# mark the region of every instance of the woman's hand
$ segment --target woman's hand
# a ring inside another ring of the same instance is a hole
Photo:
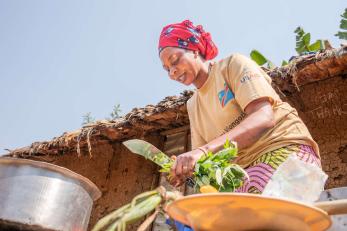
[[[204,153],[201,149],[196,149],[189,152],[184,153],[177,156],[175,161],[171,169],[171,173],[172,179],[171,177],[170,183],[176,187],[181,185],[185,182],[186,178],[192,176],[193,172],[194,172],[194,168],[197,161]]]

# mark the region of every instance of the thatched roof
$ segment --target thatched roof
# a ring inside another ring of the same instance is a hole
[[[87,125],[76,131],[70,132],[66,132],[50,141],[42,142],[36,142],[29,146],[11,151],[8,155],[12,156],[23,157],[34,155],[50,155],[61,154],[68,151],[75,150],[80,154],[80,147],[88,148],[90,153],[92,146],[100,143],[126,140],[132,137],[143,137],[147,134],[152,133],[157,133],[181,127],[187,127],[189,123],[186,106],[186,102],[192,95],[193,91],[185,91],[179,96],[171,96],[164,99],[156,105],[148,105],[143,108],[135,108],[125,116],[116,120],[110,121],[103,120]],[[289,65],[271,70],[266,70],[273,80],[273,87],[283,96],[290,94],[294,94],[304,85],[336,76],[347,76],[347,45],[338,49],[332,49],[323,51],[315,54],[298,57],[293,60]]]
[[[302,56],[295,58],[289,65],[272,70],[267,72],[271,77],[273,81],[273,87],[278,90],[284,93],[294,93],[299,90],[301,86],[314,82],[319,81],[333,77],[340,76],[347,76],[347,46],[343,46],[339,49],[331,49],[320,52],[313,54]]]
[[[88,124],[78,130],[71,132],[66,132],[50,141],[42,142],[35,142],[30,146],[14,150],[9,153],[12,156],[44,155],[51,154],[58,154],[75,149],[80,154],[79,148],[87,145],[89,150],[94,143],[99,143],[113,141],[120,141],[125,140],[131,137],[143,137],[148,133],[164,131],[164,130],[173,129],[188,125],[189,121],[186,106],[186,102],[191,96],[193,92],[189,91],[185,91],[179,96],[168,96],[156,105],[148,105],[143,108],[135,108],[123,117],[118,119],[109,121],[107,120],[96,121],[95,123]]]

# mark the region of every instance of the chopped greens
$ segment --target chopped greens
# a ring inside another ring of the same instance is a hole
[[[235,142],[230,142],[228,139],[224,145],[224,149],[214,154],[212,152],[208,152],[208,154],[202,156],[196,163],[194,173],[193,173],[195,182],[194,189],[198,192],[202,186],[209,185],[215,187],[218,191],[223,192],[232,192],[236,189],[242,186],[244,178],[248,177],[246,172],[237,164],[233,164],[230,162],[237,157],[237,146]],[[163,152],[156,153],[155,155],[150,153],[154,153],[148,149],[143,156],[144,156],[154,162],[158,165],[162,167],[160,172],[164,172],[169,173],[174,161]]]
[[[239,165],[230,163],[237,157],[237,146],[235,142],[231,142],[227,141],[224,145],[224,149],[214,154],[210,152],[206,155],[203,156],[196,162],[194,174],[196,183],[195,186],[195,191],[199,191],[200,187],[207,185],[210,185],[217,189],[220,192],[233,192],[238,188],[242,186],[244,179],[248,176],[244,169],[242,169]]]

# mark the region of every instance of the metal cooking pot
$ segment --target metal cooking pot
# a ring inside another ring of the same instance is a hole
[[[34,161],[25,159],[7,158],[0,158],[0,226],[1,230],[7,229],[10,230],[47,230],[80,231],[87,230],[89,220],[92,208],[93,202],[101,196],[101,192],[91,181],[84,177],[65,168],[44,162]]]

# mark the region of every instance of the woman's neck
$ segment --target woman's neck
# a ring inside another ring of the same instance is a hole
[[[199,89],[200,88],[204,85],[208,78],[210,71],[211,68],[213,64],[213,62],[206,61],[202,63],[202,66],[196,77],[196,79],[194,83],[195,87]]]

